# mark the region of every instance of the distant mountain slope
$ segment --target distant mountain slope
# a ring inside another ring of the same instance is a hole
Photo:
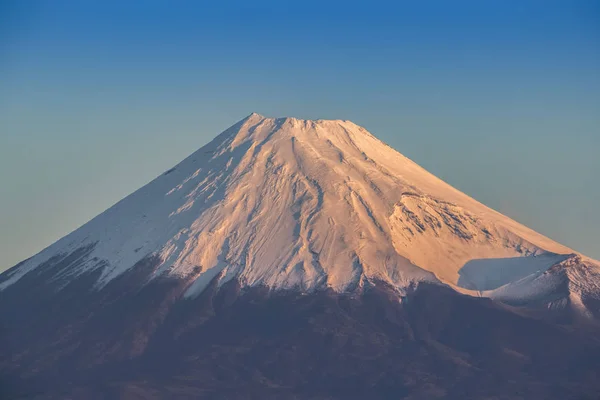
[[[243,288],[235,279],[218,288],[216,280],[195,298],[183,298],[187,282],[166,275],[142,284],[157,260],[147,260],[108,282],[102,291],[90,290],[99,274],[88,271],[56,293],[47,285],[36,285],[44,278],[42,269],[22,280],[32,291],[20,297],[15,285],[0,293],[0,314],[2,318],[0,349],[0,394],[3,399],[119,398],[124,399],[203,398],[260,399],[467,399],[595,399],[600,389],[597,373],[600,369],[600,344],[595,333],[578,332],[515,313],[490,300],[462,295],[446,287],[421,282],[399,299],[396,289],[380,282],[351,293],[338,293],[328,289],[308,295],[295,291],[272,291],[265,287]]]
[[[370,279],[382,280],[400,289],[413,281],[440,281],[459,286],[459,270],[475,259],[527,257],[548,253],[569,254],[573,251],[484,206],[438,179],[358,126],[348,121],[312,121],[289,118],[272,119],[253,114],[227,130],[179,164],[75,231],[6,274],[0,288],[6,287],[40,264],[66,257],[83,248],[89,249],[58,275],[76,276],[90,269],[102,269],[99,287],[150,255],[160,256],[162,262],[155,272],[196,279],[193,289],[197,293],[215,276],[222,274],[224,280],[236,277],[247,285],[263,284],[273,288],[294,288],[305,290],[330,287],[337,291],[348,290]],[[541,268],[548,268],[561,258],[548,257],[530,261],[537,266],[541,260],[549,261]]]
[[[262,117],[253,113],[168,171],[51,246],[0,275],[0,398],[78,399],[83,398],[248,398],[331,399],[335,398],[468,399],[596,399],[600,389],[600,341],[600,265],[490,209],[448,185],[351,122]]]

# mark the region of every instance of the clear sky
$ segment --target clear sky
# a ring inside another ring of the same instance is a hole
[[[190,154],[224,129],[250,113],[307,118],[349,119],[363,126],[407,156],[466,193],[542,233],[600,260],[600,1],[503,1],[401,1],[397,2],[257,1],[51,1],[9,0],[0,2],[0,270],[6,269],[57,240]]]

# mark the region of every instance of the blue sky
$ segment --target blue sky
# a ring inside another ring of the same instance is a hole
[[[0,270],[9,267],[62,237],[200,147],[225,128],[254,111],[267,116],[348,119],[358,123],[441,178],[484,203],[585,254],[600,259],[600,4],[596,1],[527,1],[317,2],[65,1],[0,1]]]

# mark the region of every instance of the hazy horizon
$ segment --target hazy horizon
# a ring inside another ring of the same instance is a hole
[[[0,127],[0,272],[37,253],[168,169],[252,111],[270,117],[290,116],[309,119],[348,119],[360,125],[438,177],[490,207],[583,254],[600,260],[600,184],[600,111],[600,7],[590,1],[558,2],[525,1],[517,5],[471,2],[359,6],[347,2],[344,7],[306,1],[301,7],[265,2],[205,6],[191,3],[184,11],[155,1],[138,7],[109,1],[94,5],[68,2],[33,1],[0,6],[4,23],[0,31]]]

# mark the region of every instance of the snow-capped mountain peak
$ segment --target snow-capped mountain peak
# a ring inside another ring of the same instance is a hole
[[[267,118],[253,112],[177,165],[61,240],[6,273],[0,283],[0,290],[7,287],[41,265],[56,266],[55,277],[65,279],[93,270],[102,270],[97,282],[98,288],[150,257],[159,259],[153,266],[153,277],[165,274],[190,281],[189,295],[199,294],[214,278],[224,282],[233,278],[248,286],[264,285],[276,289],[314,290],[321,288],[348,291],[372,281],[383,281],[400,290],[418,281],[445,282],[462,291],[484,291],[479,282],[496,280],[504,284],[522,278],[525,271],[544,270],[561,261],[573,251],[484,206],[435,177],[352,122],[337,120],[307,120],[292,118]],[[515,268],[493,269],[494,264],[507,259],[515,260]]]

